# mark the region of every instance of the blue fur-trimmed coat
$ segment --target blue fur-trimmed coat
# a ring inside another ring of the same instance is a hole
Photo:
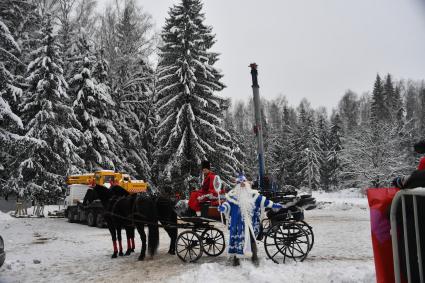
[[[267,199],[254,190],[244,188],[243,190],[249,190],[249,199],[251,203],[249,211],[249,216],[250,222],[247,227],[241,212],[238,196],[238,192],[235,188],[226,195],[226,201],[220,206],[219,210],[225,214],[228,221],[228,227],[230,236],[228,246],[228,252],[230,255],[243,256],[250,256],[252,253],[250,238],[249,234],[251,233],[255,239],[260,230],[261,220],[261,216],[264,211],[264,207],[273,207],[273,202]]]

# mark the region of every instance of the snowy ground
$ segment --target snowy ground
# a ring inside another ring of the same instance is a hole
[[[158,255],[139,263],[135,254],[113,260],[110,258],[111,250],[111,241],[107,229],[92,228],[84,225],[67,223],[65,219],[16,219],[0,212],[0,233],[5,240],[7,254],[5,263],[0,269],[0,282],[80,282],[84,281],[109,282],[229,282],[320,282],[375,282],[375,275],[370,233],[369,211],[366,198],[362,197],[357,190],[346,190],[340,193],[330,194],[315,194],[316,199],[320,202],[319,209],[306,212],[306,221],[314,228],[315,244],[307,259],[300,263],[275,264],[268,260],[260,242],[261,262],[259,267],[255,268],[249,260],[243,261],[240,267],[231,267],[225,253],[217,258],[210,258],[204,255],[196,264],[184,264],[178,258],[167,254],[169,239],[165,232],[161,229],[161,243]],[[139,240],[135,245],[140,247]]]

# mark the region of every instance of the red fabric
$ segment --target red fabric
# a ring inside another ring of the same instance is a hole
[[[134,238],[131,238],[132,248],[133,249],[135,249],[135,243]]]
[[[201,190],[197,190],[192,192],[191,193],[188,204],[191,209],[195,211],[200,211],[201,209],[200,202],[198,201],[198,197],[199,197],[203,194],[199,191]]]
[[[397,188],[371,188],[367,190],[368,203],[370,207],[371,231],[373,249],[377,283],[381,283],[394,282],[394,272],[392,248],[392,244],[390,230],[390,219],[389,219],[391,203],[395,194],[400,190]]]
[[[425,157],[422,157],[420,160],[418,167],[418,170],[425,170]]]
[[[214,186],[213,184],[215,176],[216,175],[212,172],[209,172],[205,177],[202,185],[201,190],[203,193],[204,194],[211,194],[215,192]]]
[[[123,241],[119,240],[119,250],[121,253],[123,249],[122,248],[122,242]]]
[[[117,247],[116,241],[113,241],[113,245],[114,253],[117,253],[118,252]]]
[[[209,172],[205,178],[201,187],[199,190],[191,192],[191,193],[188,204],[191,209],[195,211],[201,211],[201,203],[210,200],[207,198],[203,199],[205,200],[199,201],[198,198],[205,195],[210,194],[214,196],[218,196],[214,188],[213,182],[215,177],[215,175],[213,172]],[[216,201],[211,203],[216,205],[219,203]]]

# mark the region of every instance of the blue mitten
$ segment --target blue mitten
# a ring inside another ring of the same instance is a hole
[[[284,207],[280,204],[278,203],[273,203],[272,208],[272,210],[276,212],[283,208]]]
[[[217,208],[219,212],[223,212],[222,213],[225,211],[225,207],[223,205],[219,205],[221,206],[217,206],[219,207]]]

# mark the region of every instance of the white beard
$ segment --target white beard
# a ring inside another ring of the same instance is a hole
[[[252,212],[254,208],[255,202],[254,204],[255,200],[252,195],[256,192],[252,190],[249,184],[250,183],[245,182],[245,187],[241,187],[240,184],[236,185],[235,189],[235,195],[238,201],[242,216],[245,223],[247,223],[247,221],[251,221],[252,216]]]

